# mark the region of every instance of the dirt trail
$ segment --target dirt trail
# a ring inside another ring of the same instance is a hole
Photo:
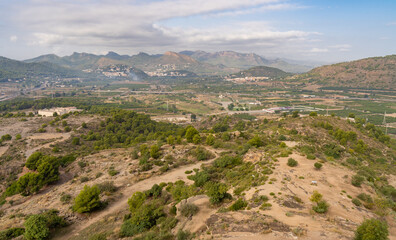
[[[152,177],[141,181],[134,184],[133,185],[122,190],[122,197],[120,198],[105,209],[95,214],[87,220],[80,223],[71,225],[67,234],[66,234],[55,239],[65,240],[70,239],[74,236],[78,235],[79,232],[88,227],[92,224],[100,220],[105,218],[107,215],[116,213],[128,208],[127,201],[135,191],[142,191],[150,189],[153,184],[158,184],[162,182],[173,182],[179,180],[190,182],[187,178],[185,171],[189,170],[193,170],[195,168],[200,168],[201,165],[212,162],[214,159],[208,161],[204,162],[200,162],[190,165],[183,166],[177,169],[171,171],[162,175]]]
[[[55,144],[59,142],[65,141],[66,139],[70,138],[71,134],[72,133],[62,133],[58,134],[56,133],[52,133],[50,134],[44,134],[33,136],[28,137],[28,144],[30,145],[32,140],[35,139],[54,139],[55,141],[50,142],[43,145],[38,146],[33,148],[30,148],[26,150],[25,155],[27,158],[33,153],[43,148],[47,148],[51,146],[49,145]]]

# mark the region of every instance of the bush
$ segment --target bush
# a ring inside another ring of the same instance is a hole
[[[146,195],[144,193],[140,192],[135,192],[128,200],[129,209],[131,213],[133,213],[143,204],[146,199]]]
[[[196,205],[189,203],[185,203],[187,204],[182,204],[180,207],[180,212],[182,216],[189,218],[195,215],[199,210],[199,209]]]
[[[214,144],[215,140],[214,136],[211,134],[207,136],[206,140],[206,144],[212,146]]]
[[[0,239],[3,240],[10,240],[20,236],[24,234],[25,230],[24,228],[19,228],[13,227],[15,228],[10,228],[6,230],[0,232]]]
[[[99,198],[100,192],[100,191],[97,185],[90,187],[86,185],[85,184],[84,188],[79,194],[74,201],[73,210],[79,213],[82,213],[89,212],[100,207],[101,206],[100,197]]]
[[[70,202],[70,201],[72,197],[70,194],[64,194],[64,192],[61,196],[60,201],[65,204]]]
[[[309,116],[310,116],[314,117],[318,115],[317,112],[310,112]]]
[[[180,228],[176,235],[176,239],[179,240],[189,240],[193,238],[192,234],[190,232],[181,230]]]
[[[24,222],[25,230],[24,237],[28,240],[40,240],[47,239],[49,236],[49,229],[48,225],[47,220],[44,216],[40,215],[32,215]]]
[[[117,191],[117,187],[113,184],[115,183],[111,181],[108,181],[98,184],[97,185],[101,193],[102,192],[113,193]]]
[[[363,222],[357,229],[355,233],[355,240],[387,240],[389,235],[387,223],[376,219],[367,219],[363,221]]]
[[[363,182],[364,182],[365,178],[362,176],[358,175],[354,175],[351,180],[351,183],[353,186],[360,187]]]
[[[256,147],[260,147],[264,145],[264,143],[258,135],[255,136],[251,139],[248,141],[248,145],[249,144]]]
[[[97,233],[89,237],[89,240],[107,240],[106,234],[104,233]]]
[[[205,187],[207,190],[207,194],[210,198],[210,202],[213,204],[217,204],[222,202],[222,200],[228,196],[227,191],[228,189],[226,184],[222,183],[208,182]]]
[[[186,132],[185,136],[188,142],[193,142],[193,139],[195,135],[199,134],[199,132],[192,126],[188,126],[186,130]]]
[[[34,153],[30,155],[25,164],[28,169],[32,170],[36,170],[37,168],[37,163],[43,156],[44,155],[40,152],[34,152]]]
[[[318,202],[317,201],[317,205],[312,207],[313,210],[318,213],[326,213],[328,211],[329,205],[326,201],[322,200]]]
[[[354,198],[353,197],[352,202],[355,206],[361,206],[362,204],[360,200],[356,198]]]
[[[216,168],[221,168],[232,167],[238,165],[242,163],[242,159],[240,157],[236,156],[235,157],[227,155],[225,155],[217,159],[213,162],[213,166],[218,167]]]
[[[314,167],[318,170],[320,170],[321,169],[323,165],[319,162],[316,162],[314,165]]]
[[[288,166],[293,167],[297,166],[298,164],[298,163],[295,159],[291,158],[289,158],[287,164]]]
[[[151,189],[145,192],[146,196],[148,197],[159,198],[157,197],[161,196],[162,192],[162,186],[161,188],[158,184],[154,184]]]
[[[321,201],[323,197],[323,195],[319,193],[319,192],[315,190],[311,196],[310,199],[310,201],[317,203]]]
[[[74,137],[72,140],[72,144],[75,145],[80,145],[80,138],[78,137]]]
[[[206,182],[208,182],[209,178],[209,174],[205,171],[201,171],[199,172],[198,172],[194,175],[193,176],[189,176],[188,178],[194,181],[195,186],[199,187],[203,187]]]
[[[155,159],[158,159],[160,156],[160,149],[158,145],[154,145],[152,146],[151,147],[150,152],[150,156]]]
[[[373,199],[372,198],[369,194],[362,193],[358,195],[357,198],[365,202],[372,203],[373,203]]]
[[[243,209],[245,209],[247,207],[248,203],[241,198],[240,198],[232,204],[229,208],[231,211],[237,211]]]

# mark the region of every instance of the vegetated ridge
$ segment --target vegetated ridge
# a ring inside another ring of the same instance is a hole
[[[316,68],[305,74],[297,76],[296,78],[306,83],[312,83],[325,86],[338,87],[363,88],[370,89],[396,89],[396,54],[383,57],[377,57],[367,58],[350,62],[346,62],[323,66]]]

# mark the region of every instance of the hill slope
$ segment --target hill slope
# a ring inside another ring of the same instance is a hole
[[[299,80],[306,81],[319,84],[319,85],[337,87],[365,88],[384,89],[396,89],[396,55],[389,55],[391,56],[367,58],[355,61],[341,63],[319,67],[312,70],[306,74],[303,74],[298,77]]]
[[[53,63],[47,62],[45,61],[37,63],[28,63],[14,60],[2,57],[0,57],[0,80],[11,79],[16,79],[32,77],[56,77],[54,76],[63,77],[76,77],[84,75],[82,72],[62,67],[57,65]]]
[[[232,77],[261,77],[278,78],[285,77],[290,75],[290,73],[285,72],[277,68],[270,67],[264,66],[256,66],[258,67],[253,67],[247,70],[242,71],[238,73],[232,75]]]
[[[306,72],[312,69],[313,67],[301,64],[293,63],[281,59],[277,59],[271,60],[267,59],[254,53],[240,53],[232,51],[225,51],[210,53],[202,51],[184,51],[179,53],[183,54],[188,55],[197,60],[203,62],[216,65],[222,65],[235,68],[246,69],[256,66],[265,66],[278,68],[284,71],[288,72],[299,73]]]

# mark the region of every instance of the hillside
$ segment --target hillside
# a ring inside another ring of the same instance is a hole
[[[288,72],[299,73],[306,72],[314,68],[305,64],[301,64],[288,62],[284,60],[278,59],[270,60],[256,54],[252,53],[240,53],[232,51],[225,51],[210,53],[202,51],[183,51],[179,53],[190,56],[195,59],[199,61],[215,65],[223,65],[227,67],[230,67],[242,69],[247,69],[256,66],[265,66],[278,68],[284,71]]]
[[[48,222],[44,227],[52,239],[117,239],[125,237],[144,239],[190,239],[194,236],[200,239],[317,239],[324,240],[353,239],[355,231],[364,219],[380,219],[387,222],[391,240],[396,239],[396,224],[394,220],[396,195],[395,142],[372,124],[363,125],[364,119],[355,119],[356,123],[329,116],[315,116],[275,118],[271,120],[241,120],[234,116],[214,116],[185,127],[172,124],[152,121],[148,116],[129,111],[113,109],[107,112],[94,108],[90,111],[63,117],[33,117],[23,122],[5,118],[0,123],[0,135],[10,134],[11,138],[3,136],[0,150],[1,166],[1,200],[0,234],[12,233],[18,236],[29,229],[27,222],[31,214]],[[62,125],[74,129],[71,133],[61,129]],[[45,125],[45,133],[33,131]],[[16,134],[22,134],[21,139],[16,138]]]
[[[36,77],[77,77],[87,75],[82,72],[75,70],[59,66],[53,63],[47,62],[45,61],[37,63],[28,63],[14,60],[2,57],[0,57],[0,80],[12,79],[16,79]]]
[[[315,83],[323,86],[356,88],[375,89],[396,89],[396,55],[389,55],[391,56],[367,58],[355,61],[341,63],[319,67],[312,70],[306,74],[302,74],[296,78],[304,82]]]
[[[279,69],[270,67],[262,66],[256,66],[258,67],[253,67],[247,70],[244,70],[238,73],[230,75],[232,76],[230,77],[238,77],[236,78],[245,77],[263,77],[276,78],[280,78],[285,77],[290,75],[290,73],[285,72]]]

